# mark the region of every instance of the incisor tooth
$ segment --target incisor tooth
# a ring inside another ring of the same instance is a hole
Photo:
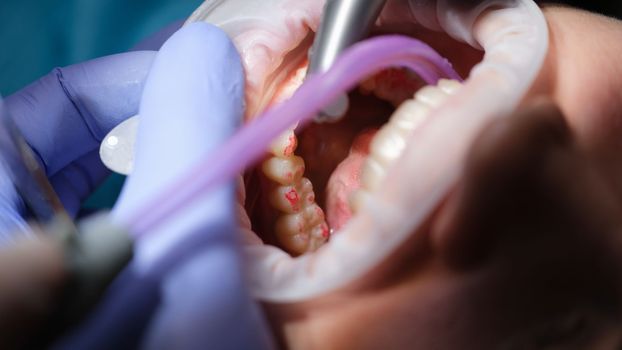
[[[432,107],[438,107],[447,99],[448,95],[438,88],[434,86],[426,86],[419,90],[415,95],[415,99],[420,102],[424,103]]]
[[[263,173],[271,180],[281,185],[290,185],[300,181],[304,173],[305,167],[304,161],[301,157],[295,156],[285,158],[275,157],[271,157],[264,161],[262,165]]]

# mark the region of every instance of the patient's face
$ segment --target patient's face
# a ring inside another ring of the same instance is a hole
[[[622,38],[621,24],[610,20],[563,9],[547,9],[552,33],[552,51],[533,93],[549,95],[564,113],[547,104],[530,105],[507,121],[487,126],[471,150],[465,174],[459,185],[423,228],[413,233],[412,238],[379,267],[348,288],[305,304],[265,306],[281,344],[292,348],[302,348],[533,349],[619,349],[622,345],[621,317],[622,279],[622,186],[622,141],[621,74],[608,80],[608,69],[620,71],[615,41],[608,41],[606,36]],[[599,65],[593,70],[580,70],[576,64]]]

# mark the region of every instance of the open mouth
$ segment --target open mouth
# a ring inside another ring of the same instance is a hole
[[[294,256],[314,251],[330,241],[331,236],[338,235],[340,231],[358,211],[363,202],[370,199],[380,188],[387,170],[397,161],[408,144],[408,138],[429,116],[431,111],[440,105],[462,85],[454,80],[442,80],[435,86],[427,85],[414,73],[404,68],[391,68],[380,72],[360,83],[358,87],[349,93],[350,106],[342,121],[330,124],[313,124],[303,129],[293,127],[273,142],[262,164],[245,175],[246,194],[245,209],[251,220],[251,228],[265,243],[278,246]],[[268,78],[261,95],[251,105],[261,104],[260,109],[288,99],[303,82],[308,64],[307,53],[313,38],[311,30],[303,41],[284,56],[283,62]],[[447,52],[466,52],[458,67],[464,74],[481,58],[481,54],[447,37],[415,27],[409,26],[401,30],[378,28],[373,35],[388,33],[406,33],[414,37],[428,36]]]
[[[363,276],[403,244],[434,212],[459,179],[467,152],[484,125],[516,108],[525,96],[543,64],[548,46],[548,30],[543,14],[532,0],[518,0],[507,6],[487,2],[476,8],[447,3],[448,8],[438,9],[434,2],[415,4],[411,2],[389,1],[372,35],[399,34],[410,36],[427,44],[452,63],[459,76],[468,77],[463,86],[451,81],[438,81],[435,86],[426,86],[405,70],[388,69],[362,82],[350,92],[351,109],[339,124],[313,125],[299,131],[295,125],[274,140],[260,166],[245,174],[245,186],[239,186],[240,230],[244,240],[245,273],[253,296],[262,301],[291,302],[306,300],[341,287]],[[318,24],[323,2],[311,0],[238,0],[216,1],[208,0],[189,18],[189,22],[204,21],[220,27],[233,41],[242,59],[246,75],[246,111],[248,120],[292,94],[300,85],[305,75],[306,56]],[[308,113],[299,118],[293,114],[308,98],[315,109],[326,95],[313,95],[312,85],[305,85],[291,102],[265,114],[271,116],[240,131],[240,137],[234,137],[219,163],[232,165],[229,158],[239,154],[241,164],[259,156],[266,146],[240,154],[253,145],[253,125],[260,125],[266,133],[272,121],[283,131],[285,123],[310,117]],[[346,80],[332,82],[341,88],[352,85],[350,70],[342,69],[338,77]],[[219,174],[211,166],[213,159],[206,159],[196,170]],[[360,67],[373,61],[358,56],[346,64]],[[200,191],[215,178],[207,176],[191,188]],[[175,197],[177,204],[192,197],[190,189]],[[407,66],[423,74],[416,65],[397,59]],[[434,82],[443,74],[425,80]],[[373,51],[359,51],[373,57]]]
[[[371,35],[399,34],[418,39],[382,38],[358,45],[336,64],[334,76],[319,76],[300,88],[305,76],[308,49],[313,41],[323,2],[312,0],[206,0],[193,14],[187,22],[207,22],[222,29],[236,46],[246,72],[246,111],[247,121],[261,114],[267,118],[252,122],[227,141],[222,150],[199,162],[179,184],[158,195],[156,211],[146,207],[136,215],[141,221],[130,228],[137,232],[145,232],[222,180],[236,176],[249,164],[265,155],[260,166],[244,174],[244,186],[238,186],[239,232],[243,237],[244,270],[252,295],[262,301],[285,302],[304,301],[344,286],[363,276],[393,253],[427,222],[460,178],[468,151],[484,126],[496,119],[505,117],[524,100],[544,63],[549,44],[548,27],[542,12],[532,0],[517,0],[507,6],[488,1],[477,7],[461,6],[462,2],[442,2],[449,8],[439,9],[431,2],[390,1]],[[137,124],[130,119],[111,131],[102,144],[100,154],[105,164],[127,174],[131,171]],[[303,130],[295,125],[278,137],[278,132],[297,121],[307,121],[336,90],[354,86],[350,96],[350,111],[338,124],[312,125]],[[434,62],[426,62],[440,70],[434,74],[419,66],[422,61],[410,56],[389,56],[394,51],[406,53],[410,45],[424,47]],[[387,62],[398,62],[422,75],[429,86],[405,69],[393,68],[378,72],[355,85],[358,74],[387,66]],[[299,92],[287,103],[263,113],[269,107],[291,96],[299,88]],[[442,76],[469,77],[463,82],[437,80]],[[391,42],[386,51],[370,44]],[[445,61],[451,62],[455,71],[450,70]],[[315,89],[324,90],[326,94],[315,94]]]

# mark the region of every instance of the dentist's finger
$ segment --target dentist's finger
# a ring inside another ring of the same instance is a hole
[[[137,112],[144,83],[155,53],[142,51],[114,55],[63,68],[58,68],[29,86],[8,97],[5,102],[5,106],[11,114],[30,145],[40,158],[46,169],[48,176],[52,176],[74,161],[97,149],[103,137],[116,125]]]

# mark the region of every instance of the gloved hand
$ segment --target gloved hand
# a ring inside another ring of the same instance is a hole
[[[145,79],[156,54],[144,51],[106,57],[64,68],[59,68],[31,85],[0,102],[0,112],[10,113],[44,167],[51,182],[69,212],[74,215],[79,208],[81,201],[88,196],[109,173],[100,162],[98,155],[99,142],[106,133],[124,119],[136,113]],[[55,309],[68,277],[65,255],[59,244],[51,239],[22,240],[15,245],[5,246],[10,242],[32,233],[25,220],[25,206],[10,179],[7,168],[0,166],[0,247],[0,259],[5,270],[0,272],[0,324],[5,331],[0,338],[0,347],[7,348],[23,345],[23,341],[37,329]]]
[[[60,348],[102,348],[135,347],[141,343],[147,348],[180,349],[210,348],[217,349],[269,348],[271,344],[265,324],[256,304],[250,298],[243,279],[238,242],[234,184],[230,183],[199,200],[156,230],[145,234],[137,243],[134,263],[118,281],[97,311],[82,327],[60,344]],[[238,53],[224,32],[204,23],[196,23],[182,29],[170,38],[158,54],[145,87],[140,109],[141,118],[136,148],[134,169],[112,214],[119,223],[129,223],[136,208],[150,204],[150,199],[210,152],[217,151],[222,142],[229,137],[240,123],[243,113],[244,77]],[[141,341],[145,327],[147,332]]]
[[[8,97],[3,106],[11,114],[26,140],[40,159],[53,186],[70,214],[76,214],[82,201],[102,182],[109,173],[98,158],[99,142],[114,126],[137,112],[144,82],[154,57],[154,52],[132,52],[97,59],[65,68],[59,68],[20,91]],[[8,240],[17,229],[27,230],[23,216],[25,212],[24,205],[6,174],[0,172],[0,242]]]

